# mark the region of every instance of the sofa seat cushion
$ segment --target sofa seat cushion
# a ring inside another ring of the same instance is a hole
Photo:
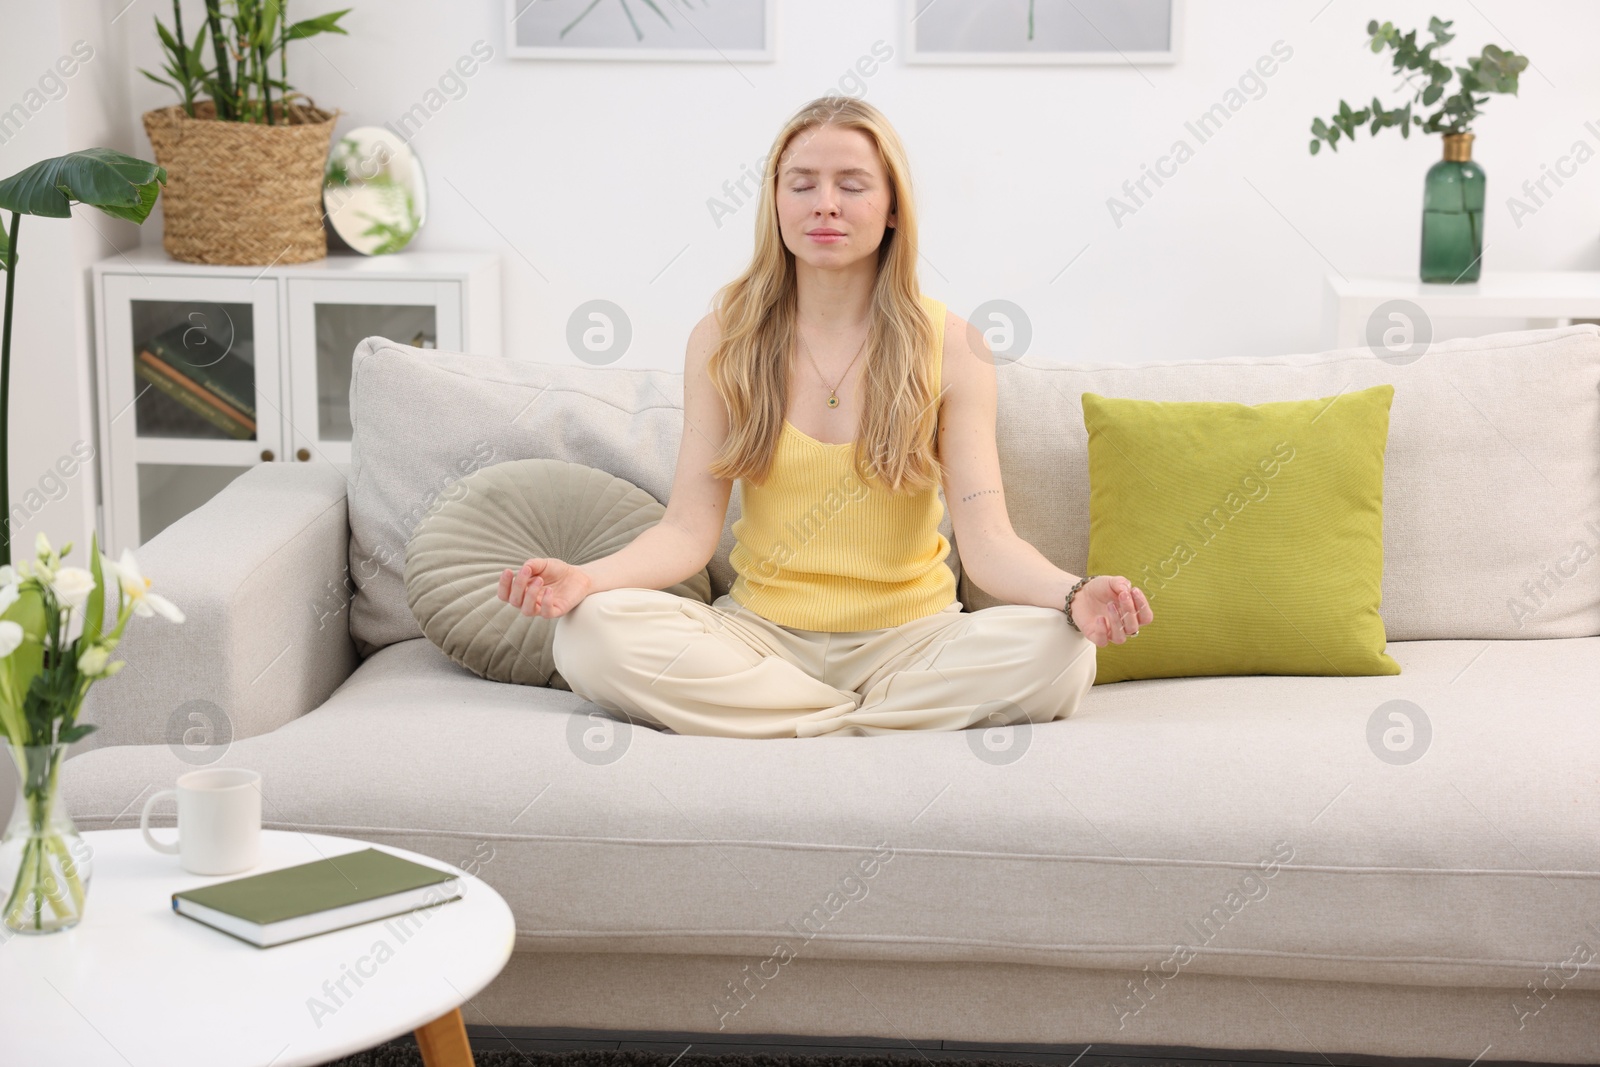
[[[1600,945],[1600,788],[1593,680],[1600,675],[1600,637],[1546,641],[1392,643],[1401,677],[1258,676],[1144,680],[1093,689],[1071,719],[1028,727],[868,738],[749,740],[683,736],[613,723],[573,693],[481,680],[421,638],[392,645],[368,659],[324,706],[269,734],[235,742],[216,764],[262,771],[267,826],[347,834],[428,853],[479,872],[512,904],[521,950],[738,955],[758,970],[777,953],[888,960],[991,961],[1118,969],[1140,983],[1173,982],[1182,972],[1521,989],[1581,943]],[[62,771],[69,809],[84,829],[135,825],[142,798],[193,767],[162,746],[97,749],[69,760]],[[1572,988],[1600,988],[1593,962],[1562,979]]]

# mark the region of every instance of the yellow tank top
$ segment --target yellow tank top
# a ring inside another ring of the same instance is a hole
[[[951,544],[937,529],[945,512],[936,486],[915,494],[897,493],[858,476],[853,465],[854,442],[824,443],[804,434],[785,419],[767,481],[759,486],[741,479],[742,515],[732,526],[736,541],[729,560],[737,575],[730,589],[731,599],[781,626],[815,631],[846,632],[890,628],[939,611],[955,600],[955,576],[945,562]],[[941,388],[945,304],[924,295],[922,300],[935,325],[934,389]]]

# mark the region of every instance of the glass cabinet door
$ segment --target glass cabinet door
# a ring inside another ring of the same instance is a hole
[[[202,504],[255,463],[276,461],[282,454],[277,335],[277,287],[275,282],[174,276],[106,274],[104,284],[107,410],[103,427],[109,439],[110,554],[138,546]]]
[[[417,347],[459,351],[462,346],[461,295],[459,282],[290,278],[288,282],[291,407],[288,430],[295,460],[306,462],[329,462],[349,471],[352,429],[349,401],[353,351],[362,339],[374,335]]]

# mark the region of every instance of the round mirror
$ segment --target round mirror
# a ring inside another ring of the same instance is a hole
[[[347,132],[333,147],[325,173],[324,204],[330,224],[339,238],[357,252],[369,255],[393,253],[404,248],[420,228],[426,214],[426,186],[420,165],[408,144],[383,127],[360,127]]]

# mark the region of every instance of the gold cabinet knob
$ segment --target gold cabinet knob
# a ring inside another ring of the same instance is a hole
[[[274,452],[271,450],[263,450],[261,454],[261,460],[269,462],[274,460]]]
[[[297,459],[303,462],[311,460],[311,454],[309,449],[305,448],[301,448],[296,452]]]

